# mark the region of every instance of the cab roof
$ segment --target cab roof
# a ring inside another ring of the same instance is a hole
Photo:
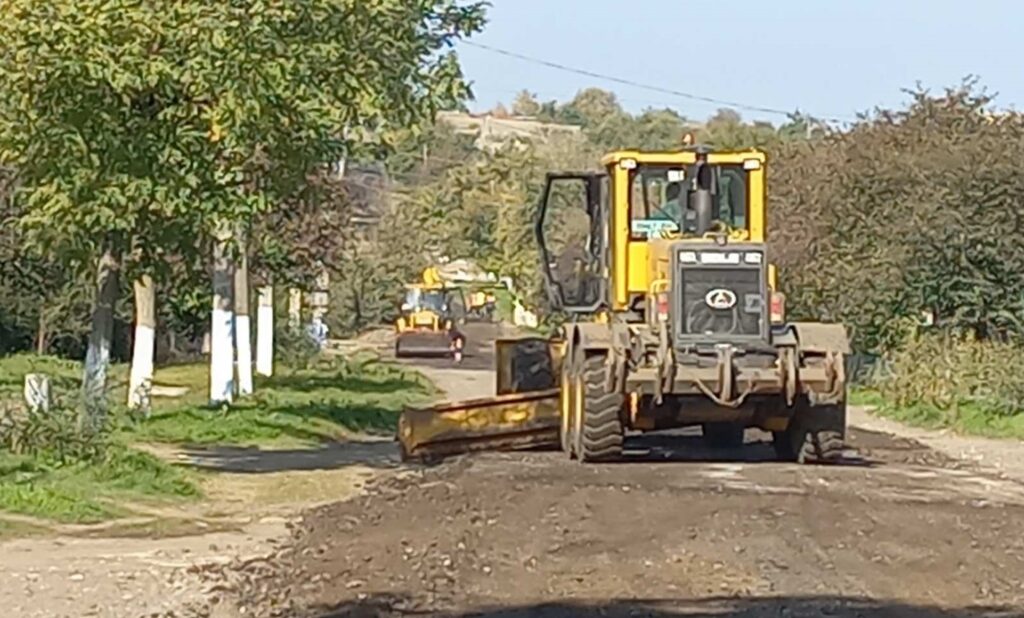
[[[615,165],[624,160],[633,160],[639,163],[689,164],[694,162],[696,155],[695,151],[681,149],[672,151],[617,150],[607,154],[600,160],[603,166]],[[708,161],[712,163],[735,163],[739,164],[749,160],[756,160],[764,165],[767,158],[765,152],[755,148],[744,150],[711,150],[708,154]]]

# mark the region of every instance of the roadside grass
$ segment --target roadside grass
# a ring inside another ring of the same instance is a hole
[[[93,460],[83,460],[62,464],[42,453],[33,456],[0,453],[0,510],[63,523],[93,523],[129,514],[129,509],[120,505],[137,501],[176,501],[199,498],[201,494],[192,474],[148,454],[120,445],[111,445],[103,455]]]
[[[124,429],[133,441],[185,445],[263,446],[285,447],[309,446],[358,434],[390,434],[395,431],[399,414],[404,406],[426,403],[436,391],[430,382],[416,373],[368,358],[347,360],[337,360],[306,369],[280,368],[277,376],[256,379],[254,395],[222,409],[213,409],[203,403],[161,406],[150,418],[136,422]],[[206,379],[205,366],[196,371],[181,374]],[[203,386],[193,385],[201,392],[205,392]]]
[[[181,364],[157,369],[154,386],[165,387],[154,394],[149,418],[131,416],[124,407],[126,366],[114,367],[111,373],[115,386],[109,390],[113,428],[109,445],[94,457],[77,458],[38,447],[30,454],[16,454],[0,449],[0,511],[56,522],[86,524],[133,515],[132,505],[172,503],[201,499],[200,481],[202,474],[133,447],[147,443],[276,447],[312,446],[357,434],[394,434],[402,407],[428,402],[438,391],[423,375],[368,357],[355,356],[347,359],[322,359],[301,370],[278,365],[275,377],[256,379],[256,393],[222,410],[207,406],[208,368],[203,364]],[[81,372],[79,363],[46,357],[19,355],[0,359],[0,404],[20,401],[24,373],[37,372],[49,374],[55,398],[76,395]],[[0,518],[0,535],[18,535],[28,530],[23,523]]]
[[[59,402],[77,402],[82,376],[82,362],[50,356],[42,356],[26,353],[0,357],[0,401],[21,401],[25,375],[31,373],[45,373],[49,378],[53,398]],[[155,393],[152,402],[154,407],[161,407],[168,404],[201,403],[204,399],[207,366],[197,363],[163,366],[157,370],[154,380]],[[124,405],[127,397],[127,382],[129,367],[125,362],[110,365],[108,376],[107,400],[115,410]],[[184,395],[171,397],[162,394],[164,390],[185,387],[189,389]]]
[[[380,361],[373,356],[357,354],[347,359],[324,359],[308,368],[290,368],[279,364],[272,378],[257,377],[255,394],[221,410],[207,405],[208,368],[203,362],[159,367],[155,373],[151,415],[145,419],[130,419],[125,407],[127,366],[117,364],[111,368],[111,386],[108,395],[119,438],[125,443],[146,442],[173,444],[244,446],[297,446],[344,438],[354,433],[375,434],[391,433],[396,429],[398,415],[404,406],[425,403],[438,391],[420,374]],[[73,401],[76,396],[81,373],[80,362],[22,354],[0,358],[0,401],[20,401],[24,374],[35,372],[49,374],[55,399]]]
[[[898,405],[886,399],[884,395],[873,389],[859,388],[852,391],[850,400],[852,404],[871,408],[873,413],[908,425],[929,429],[949,429],[960,434],[994,438],[1006,438],[1024,440],[1024,413],[1009,415],[995,413],[989,408],[976,403],[965,403],[944,409],[937,406],[923,403],[904,405]]]
[[[26,353],[0,357],[0,401],[16,399],[20,401],[23,391],[25,375],[31,373],[42,373],[50,377],[52,391],[56,394],[70,393],[77,390],[81,379],[81,363],[51,356],[42,356]],[[122,375],[126,375],[123,367],[115,365],[112,369],[112,381],[117,382]]]
[[[874,407],[878,414],[908,424],[928,428],[948,429],[960,433],[987,437],[1024,439],[1024,375],[1020,371],[1024,358],[1024,348],[1017,343],[975,339],[968,335],[957,335],[939,332],[909,338],[899,348],[892,350],[868,377],[865,386],[857,390],[851,401]]]

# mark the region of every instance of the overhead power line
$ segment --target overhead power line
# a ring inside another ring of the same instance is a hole
[[[569,66],[559,63],[534,57],[484,44],[462,39],[460,43],[504,56],[563,71],[655,92],[666,94],[690,100],[704,102],[739,109],[789,117],[793,114],[793,110],[786,110],[705,96],[693,93],[643,83],[628,79]],[[849,122],[839,118],[816,117],[817,119],[832,122]]]

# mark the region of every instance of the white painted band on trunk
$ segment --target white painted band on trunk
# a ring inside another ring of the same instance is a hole
[[[251,395],[253,391],[252,359],[250,321],[249,315],[235,315],[237,358],[237,364],[239,384],[239,395]]]
[[[234,315],[233,311],[216,308],[211,313],[211,328],[210,377],[210,401],[214,403],[230,403],[233,398],[233,367],[234,363],[233,344],[233,327]]]
[[[155,329],[147,325],[136,324],[135,331],[132,360],[130,372],[128,396],[128,407],[136,407],[143,404],[148,396],[148,391],[152,381],[154,370],[155,340]]]
[[[257,347],[256,370],[260,375],[271,376],[273,372],[273,307],[269,306],[259,305],[257,312]]]

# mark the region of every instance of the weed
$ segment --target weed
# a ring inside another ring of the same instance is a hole
[[[887,355],[880,369],[866,383],[880,411],[906,421],[928,426],[956,428],[963,431],[985,435],[1024,435],[1024,350],[1016,345],[948,335],[931,335],[907,340],[901,348]]]

